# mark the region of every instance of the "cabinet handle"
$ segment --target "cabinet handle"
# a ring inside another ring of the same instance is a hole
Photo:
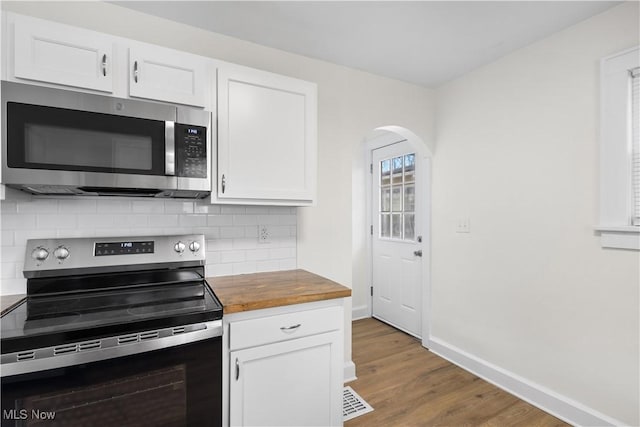
[[[221,184],[221,189],[223,194],[224,194],[226,186],[226,178],[224,174],[222,175]]]
[[[134,82],[137,83],[138,83],[138,60],[134,61],[134,70],[133,68]]]
[[[235,363],[235,376],[236,382],[239,378],[240,372],[240,367],[238,358],[236,358]]]
[[[284,332],[292,332],[301,326],[301,324],[297,324],[295,325],[294,325],[286,327],[280,327],[280,330]]]
[[[102,62],[101,64],[103,76],[106,76],[107,74],[107,55],[103,53]]]

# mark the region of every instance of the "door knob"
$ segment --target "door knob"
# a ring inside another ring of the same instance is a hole
[[[413,252],[415,256],[417,256],[422,257],[423,253],[422,254],[422,250],[417,250]]]

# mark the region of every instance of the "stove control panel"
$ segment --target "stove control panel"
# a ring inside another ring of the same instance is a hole
[[[126,237],[51,239],[28,240],[27,245],[24,268],[24,274],[26,278],[48,275],[55,275],[57,270],[74,269],[87,269],[107,267],[117,269],[118,266],[127,266],[122,269],[131,270],[131,266],[167,263],[188,262],[205,265],[204,235],[193,235]]]

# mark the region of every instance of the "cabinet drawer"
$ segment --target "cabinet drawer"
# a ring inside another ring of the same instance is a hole
[[[293,339],[341,329],[344,323],[342,307],[329,307],[325,308],[303,311],[248,320],[238,321],[230,323],[230,350],[250,347]]]

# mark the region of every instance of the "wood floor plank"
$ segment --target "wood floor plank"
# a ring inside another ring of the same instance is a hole
[[[356,365],[358,379],[348,384],[374,408],[373,412],[355,418],[345,423],[345,427],[374,426],[481,426],[485,427],[520,426],[561,427],[567,424],[443,359],[422,347],[419,340],[374,319],[364,319],[353,322],[353,360]]]

